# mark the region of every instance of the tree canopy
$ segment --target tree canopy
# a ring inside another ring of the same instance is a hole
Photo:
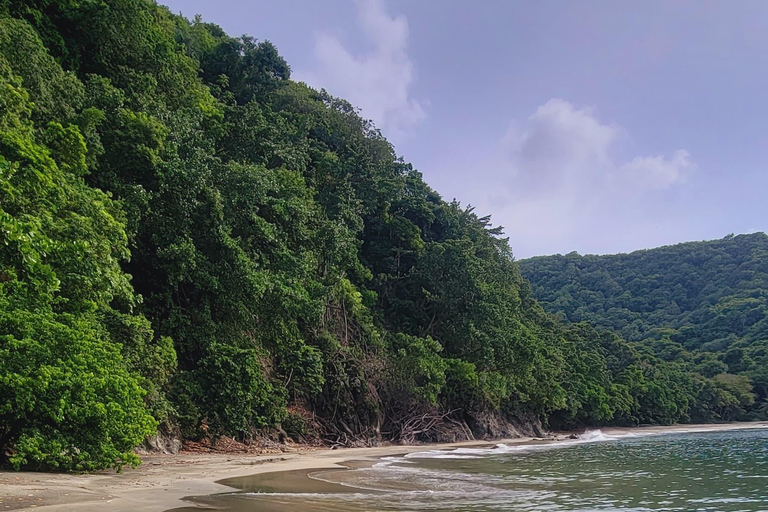
[[[467,205],[445,201],[348,102],[291,80],[290,68],[272,43],[248,37],[229,37],[218,25],[177,16],[150,0],[0,0],[0,458],[14,466],[88,470],[137,463],[131,449],[158,429],[188,439],[226,435],[244,439],[280,428],[296,438],[313,435],[329,442],[350,444],[384,438],[396,441],[494,435],[492,419],[567,427],[730,419],[757,410],[754,366],[764,355],[735,341],[724,356],[680,361],[696,338],[684,327],[721,329],[708,343],[762,332],[755,312],[734,330],[732,311],[760,311],[765,297],[746,292],[713,304],[710,316],[693,317],[656,341],[671,344],[662,351],[626,343],[617,333],[639,341],[622,323],[562,323],[539,304],[552,305],[535,278],[533,290],[521,274],[502,229]],[[657,288],[647,287],[647,298],[646,310],[655,308]],[[736,263],[726,271],[753,275],[754,268]]]
[[[693,242],[624,254],[605,256],[571,254],[533,258],[519,262],[523,273],[530,281],[533,292],[545,308],[568,322],[584,322],[619,333],[639,350],[671,364],[688,368],[720,390],[732,394],[733,410],[719,413],[723,420],[763,413],[768,409],[768,361],[766,354],[768,340],[768,234],[756,233],[703,242]]]

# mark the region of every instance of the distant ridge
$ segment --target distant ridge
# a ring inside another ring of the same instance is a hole
[[[650,350],[663,359],[700,362],[715,361],[723,364],[719,369],[750,376],[759,399],[765,399],[768,383],[768,235],[759,232],[703,242],[690,242],[621,254],[603,256],[571,254],[529,258],[519,262],[522,274],[530,281],[533,294],[547,310],[572,323],[587,321],[597,326],[618,332],[626,339]],[[703,373],[713,373],[715,365]]]

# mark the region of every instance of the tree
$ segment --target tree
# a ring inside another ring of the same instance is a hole
[[[77,127],[50,124],[43,136],[49,140],[50,148],[38,143],[30,116],[28,94],[4,60],[0,58],[0,103],[5,107],[0,114],[0,418],[0,458],[16,467],[44,467],[71,470],[90,470],[138,463],[131,449],[154,431],[156,422],[146,410],[139,378],[125,367],[119,344],[114,343],[101,319],[114,300],[130,303],[134,300],[127,276],[120,270],[119,259],[126,255],[124,225],[112,215],[117,211],[107,195],[86,186],[81,177],[85,170],[85,146]]]

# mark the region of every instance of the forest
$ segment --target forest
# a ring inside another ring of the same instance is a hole
[[[765,302],[765,234],[694,247],[687,263],[673,252],[624,262],[617,277],[605,260],[573,255],[516,262],[502,228],[469,206],[443,199],[352,104],[291,80],[291,70],[272,43],[247,36],[233,38],[212,22],[182,17],[149,0],[0,0],[0,463],[14,468],[85,471],[139,464],[134,448],[156,433],[187,440],[234,438],[241,441],[280,434],[296,440],[345,445],[493,437],[507,424],[540,428],[704,422],[766,417]]]
[[[720,240],[692,242],[623,254],[603,256],[571,254],[532,258],[519,262],[522,273],[529,280],[533,294],[544,308],[567,323],[585,322],[598,328],[616,332],[641,352],[669,363],[682,366],[704,378],[712,378],[742,402],[740,409],[727,414],[719,413],[722,419],[754,415],[765,416],[768,408],[768,235],[760,232],[746,235],[730,235]]]

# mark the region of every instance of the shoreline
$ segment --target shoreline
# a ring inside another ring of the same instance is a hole
[[[511,439],[466,441],[457,443],[425,444],[408,446],[392,445],[377,447],[330,449],[299,446],[295,451],[265,455],[235,454],[201,454],[151,455],[142,457],[143,465],[136,469],[125,468],[123,473],[109,472],[79,475],[73,474],[0,471],[0,512],[8,510],[39,510],[52,512],[97,511],[108,509],[115,512],[163,512],[191,505],[182,498],[232,491],[234,489],[220,482],[229,479],[295,470],[298,479],[303,471],[307,486],[311,485],[306,475],[310,470],[341,469],[348,467],[343,463],[354,461],[371,462],[383,457],[433,449],[446,450],[463,447],[483,447],[503,443],[511,445],[535,444],[553,442],[553,438],[520,437]],[[706,432],[768,428],[768,421],[718,424],[599,428],[604,433],[610,435],[635,434],[656,434],[681,432]],[[571,432],[552,432],[560,441]],[[276,483],[272,480],[277,490],[284,489],[282,479]],[[297,480],[293,480],[289,488],[295,487]]]

